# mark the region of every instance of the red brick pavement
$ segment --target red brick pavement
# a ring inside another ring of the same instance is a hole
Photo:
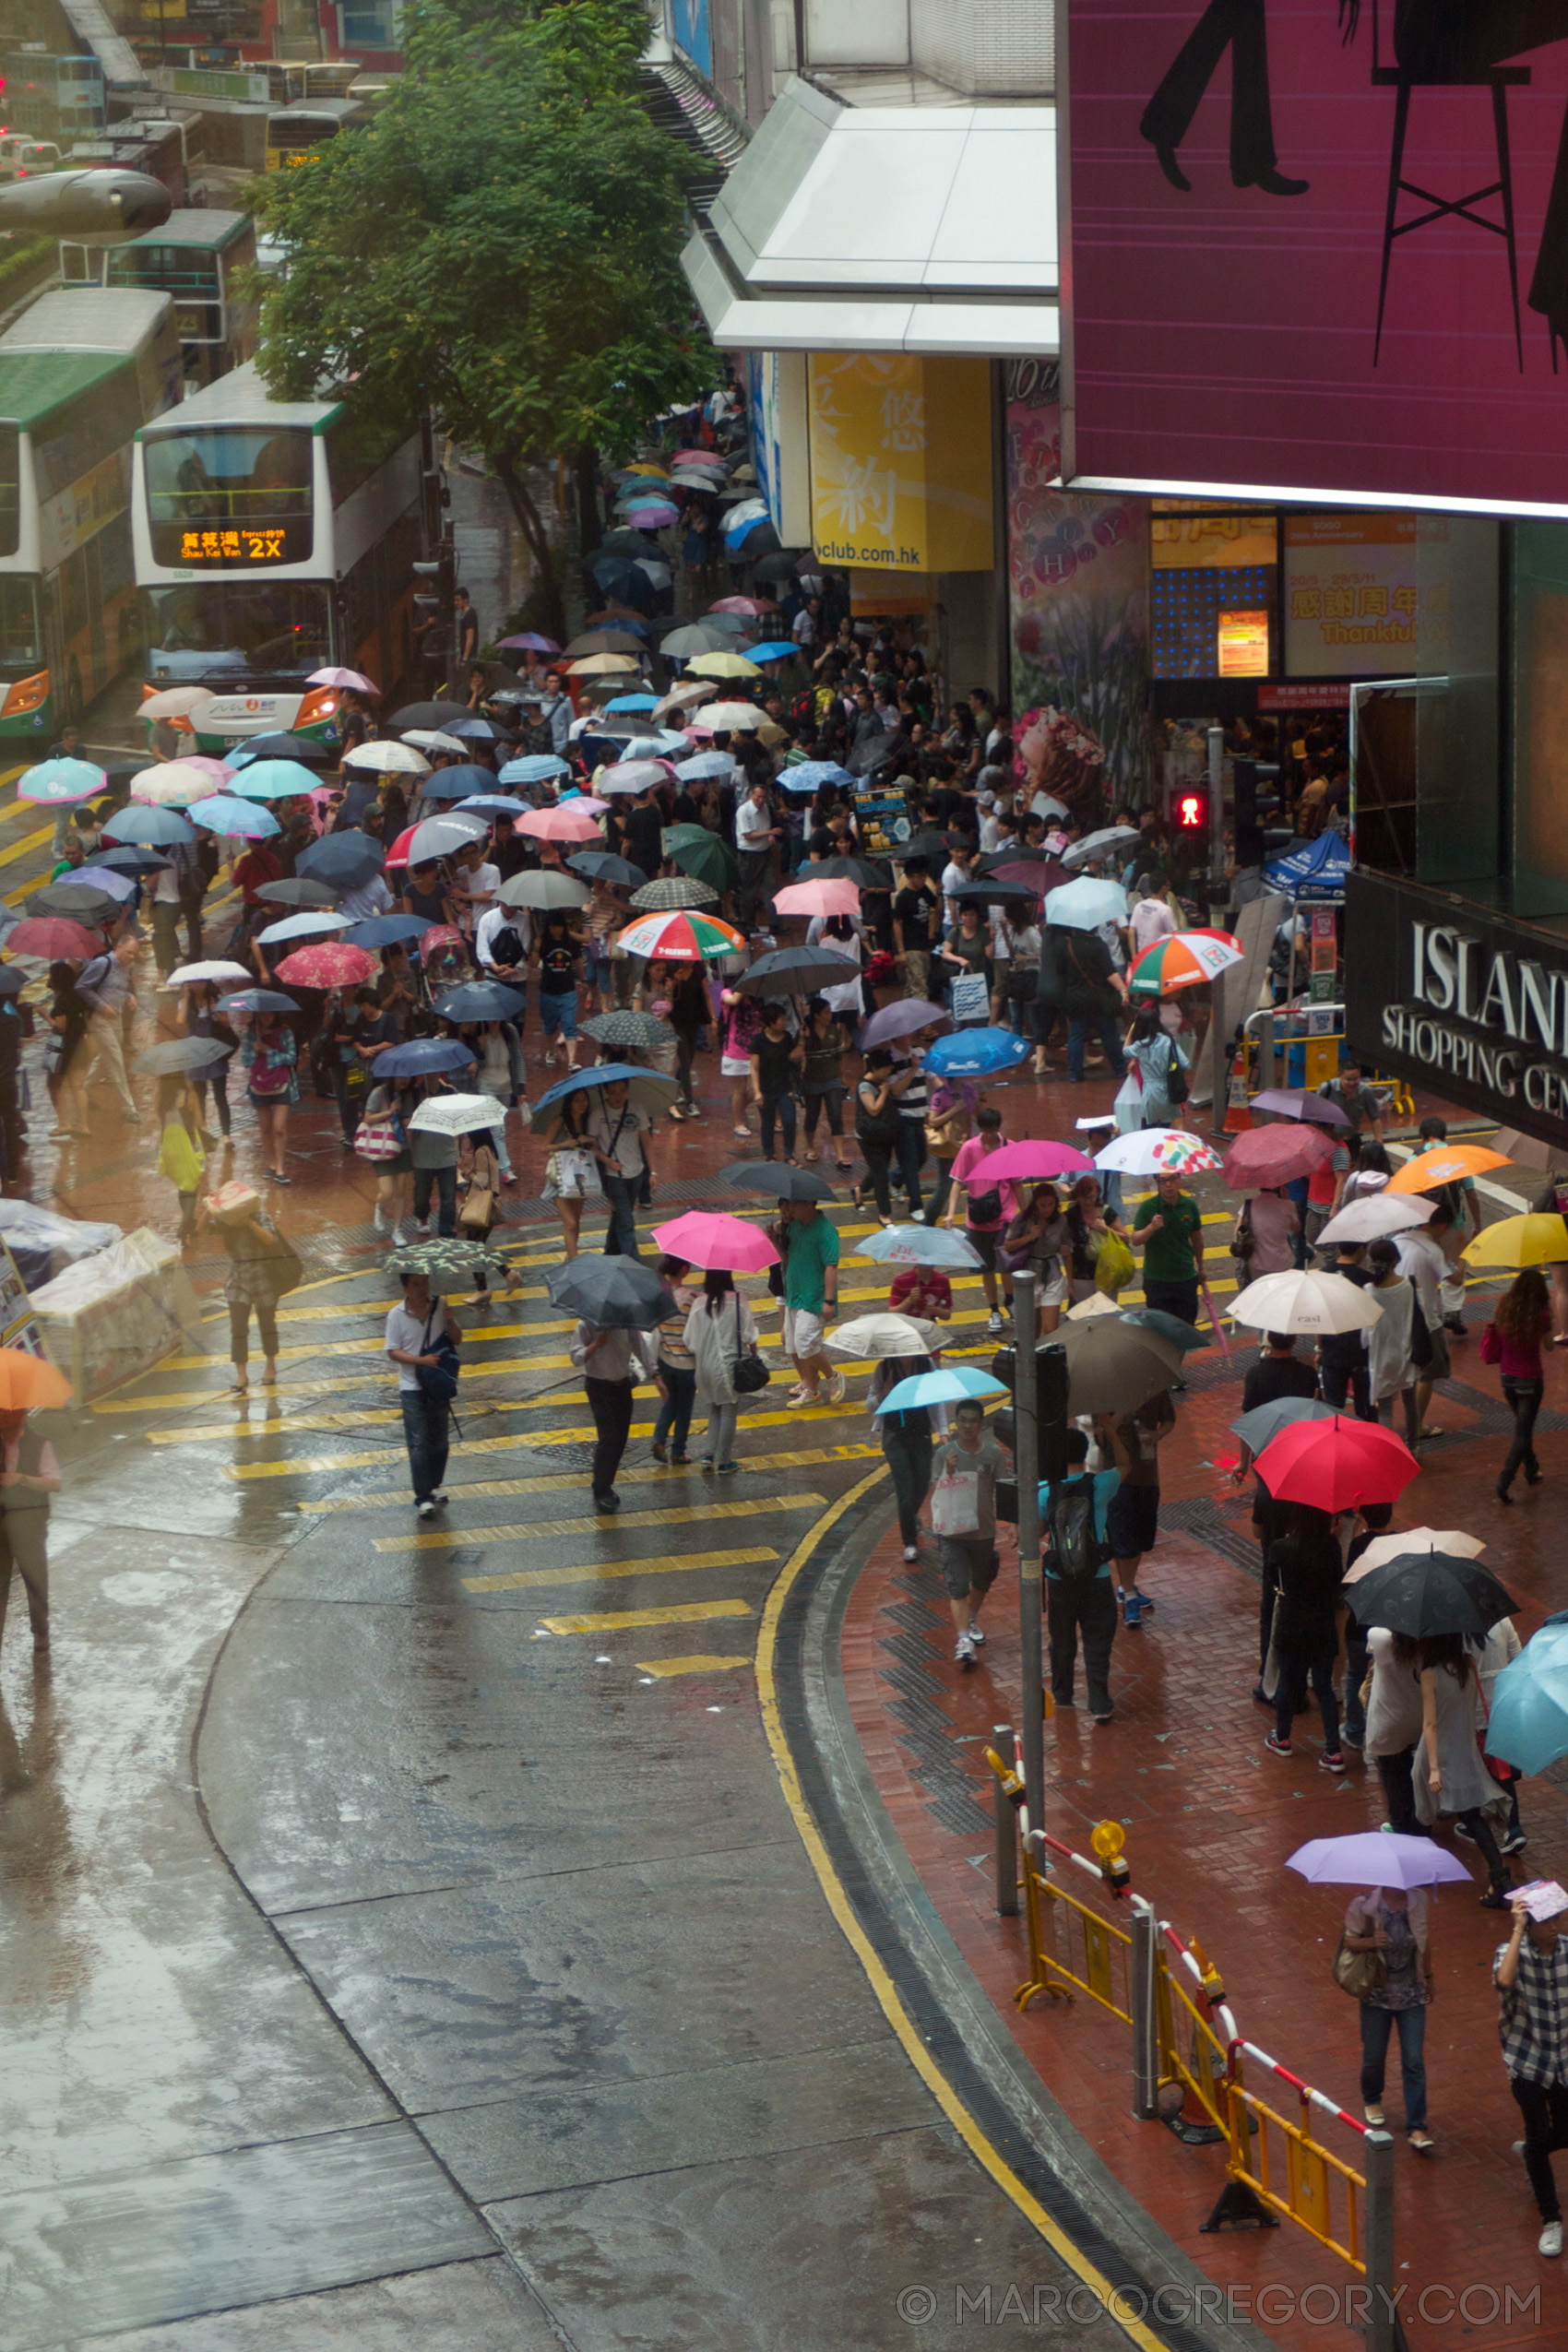
[[[1047,1725],[1048,1827],[1083,1851],[1099,1818],[1123,1822],[1134,1884],[1217,1962],[1244,2034],[1359,2114],[1357,2011],[1330,1981],[1329,1964],[1348,1892],[1309,1887],[1281,1865],[1303,1840],[1375,1824],[1383,1816],[1376,1776],[1356,1757],[1340,1783],[1319,1771],[1316,1713],[1300,1722],[1291,1760],[1274,1759],[1262,1747],[1268,1719],[1255,1703],[1257,1595],[1245,1503],[1216,1463],[1233,1450],[1240,1374],[1205,1387],[1218,1360],[1213,1351],[1188,1360],[1194,1381],[1166,1449],[1161,1543],[1141,1579],[1158,1610],[1137,1632],[1119,1631],[1112,1661],[1115,1723],[1097,1729],[1080,1703]],[[947,1611],[932,1562],[906,1569],[895,1535],[882,1543],[861,1580],[845,1626],[844,1672],[861,1741],[899,1835],[960,1949],[1042,2077],[1093,2147],[1212,2278],[1228,2287],[1347,2280],[1345,2268],[1298,2228],[1198,2234],[1224,2180],[1223,2149],[1182,2147],[1161,2126],[1132,2119],[1129,2033],[1087,1998],[1016,2013],[1011,1997],[1024,1975],[1020,1922],[998,1920],[992,1904],[984,1744],[994,1723],[1018,1720],[1018,1645],[1005,1550],[982,1667],[962,1677],[952,1663]],[[1466,1888],[1444,1889],[1433,1920],[1438,1990],[1426,2043],[1435,2156],[1422,2160],[1405,2146],[1396,2055],[1385,2102],[1396,2135],[1398,2276],[1411,2287],[1542,2289],[1538,2320],[1494,2318],[1485,2290],[1446,2325],[1441,2292],[1409,2322],[1413,2345],[1568,2337],[1568,2276],[1537,2255],[1534,2204],[1510,2144],[1519,2127],[1500,2063],[1490,1969],[1499,1922]],[[1397,1523],[1465,1526],[1488,1540],[1487,1560],[1517,1598],[1522,1635],[1563,1601],[1562,1558],[1568,1524],[1568,1450],[1558,1425],[1541,1439],[1545,1482],[1505,1512],[1491,1497],[1504,1441],[1497,1384],[1472,1344],[1455,1347],[1457,1379],[1433,1413],[1447,1431],[1404,1497]],[[1538,1779],[1521,1791],[1529,1846],[1519,1875],[1568,1874],[1568,1837],[1559,1788]],[[1267,2327],[1284,2344],[1324,2344],[1324,2332],[1296,2318]],[[1568,1366],[1551,1361],[1545,1412],[1568,1409]]]

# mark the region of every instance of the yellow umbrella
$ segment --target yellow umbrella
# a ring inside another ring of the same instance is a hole
[[[1461,1254],[1471,1266],[1518,1269],[1568,1261],[1568,1222],[1559,1214],[1522,1214],[1501,1219],[1484,1229],[1466,1245]]]
[[[692,659],[686,666],[690,677],[734,678],[757,677],[761,672],[759,665],[735,653],[719,651],[705,653]]]
[[[635,656],[600,653],[576,660],[569,665],[569,674],[582,676],[619,676],[637,672],[639,665]]]

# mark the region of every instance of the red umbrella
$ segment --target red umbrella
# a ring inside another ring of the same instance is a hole
[[[411,825],[398,836],[386,854],[384,863],[386,867],[406,867],[409,862],[409,845],[417,827]]]
[[[276,977],[289,985],[321,990],[358,984],[374,979],[378,968],[376,956],[362,949],[337,940],[309,945],[293,953],[276,967]]]
[[[1042,861],[1020,856],[997,864],[982,873],[977,873],[975,879],[1011,883],[1038,891],[1042,897],[1047,893],[1074,880],[1073,873],[1055,860]]]
[[[1308,1503],[1331,1512],[1346,1511],[1364,1503],[1393,1503],[1419,1471],[1419,1463],[1402,1440],[1389,1428],[1336,1414],[1331,1418],[1289,1424],[1258,1455],[1254,1467],[1275,1501]]]
[[[4,937],[7,953],[49,960],[85,961],[103,953],[104,941],[77,923],[60,918],[26,918],[15,925]]]
[[[1281,1123],[1247,1131],[1235,1137],[1225,1160],[1224,1170],[1227,1182],[1235,1189],[1275,1188],[1313,1173],[1331,1160],[1336,1146],[1333,1139],[1319,1127]]]

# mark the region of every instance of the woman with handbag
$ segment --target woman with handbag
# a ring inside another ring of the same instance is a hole
[[[1489,1872],[1489,1890],[1479,1898],[1484,1908],[1508,1909],[1511,1880],[1496,1835],[1508,1814],[1507,1792],[1487,1767],[1479,1737],[1484,1723],[1476,1655],[1462,1634],[1455,1633],[1415,1641],[1395,1634],[1395,1654],[1415,1669],[1420,1684],[1422,1730],[1410,1765],[1416,1819],[1429,1833],[1439,1818],[1453,1817],[1479,1849]]]
[[[1541,1348],[1552,1324],[1547,1286],[1539,1268],[1522,1269],[1496,1306],[1492,1318],[1480,1334],[1481,1361],[1500,1367],[1503,1395],[1515,1420],[1510,1450],[1494,1489],[1499,1502],[1508,1505],[1513,1479],[1522,1467],[1527,1485],[1536,1486],[1543,1476],[1534,1448],[1534,1428],[1545,1390]]]
[[[295,1034],[281,1016],[273,1013],[259,1016],[241,1044],[241,1063],[249,1073],[248,1094],[256,1114],[264,1159],[264,1172],[276,1182],[287,1186],[291,1181],[282,1169],[289,1109],[299,1101]]]
[[[757,1352],[757,1327],[750,1307],[735,1290],[731,1274],[723,1268],[707,1272],[702,1293],[689,1312],[683,1337],[694,1363],[696,1399],[707,1415],[708,1451],[697,1460],[703,1474],[731,1475],[739,1470],[733,1451],[740,1399],[766,1384],[766,1374]],[[760,1383],[749,1367],[754,1365],[764,1373]]]
[[[932,1096],[924,1125],[925,1142],[937,1169],[935,1183],[922,1218],[927,1227],[934,1227],[945,1207],[951,1191],[953,1164],[959,1150],[971,1135],[970,1088],[950,1087],[940,1083]]]
[[[1373,1888],[1350,1899],[1334,1966],[1335,1980],[1359,2002],[1361,2044],[1360,2090],[1367,2124],[1381,2130],[1385,2122],[1383,2101],[1389,2039],[1396,2027],[1398,2033],[1406,2127],[1409,2145],[1419,2153],[1430,2153],[1434,2144],[1427,2129],[1427,2087],[1424,2057],[1425,2014],[1434,1993],[1429,1903],[1425,1889]]]
[[[1004,1262],[1010,1275],[1029,1269],[1037,1277],[1037,1333],[1041,1338],[1056,1327],[1068,1295],[1067,1278],[1063,1269],[1063,1254],[1071,1247],[1071,1236],[1056,1186],[1049,1182],[1037,1184],[1006,1229],[1003,1244]]]
[[[564,1256],[569,1261],[578,1253],[580,1222],[586,1202],[599,1199],[601,1191],[597,1158],[586,1134],[587,1104],[579,1095],[565,1098],[543,1134],[549,1151],[543,1196],[553,1203],[563,1229]]]
[[[1125,1049],[1127,1065],[1123,1083],[1113,1103],[1119,1134],[1178,1123],[1180,1107],[1186,1099],[1188,1090],[1185,1071],[1175,1041],[1161,1026],[1158,1003],[1141,1005],[1126,1033]]]
[[[448,1461],[450,1401],[455,1384],[455,1348],[461,1333],[449,1301],[444,1296],[432,1301],[429,1274],[418,1272],[403,1275],[403,1301],[387,1311],[384,1350],[398,1369],[399,1394],[415,1506],[421,1517],[429,1517],[447,1498],[443,1483]]]
[[[175,1185],[180,1209],[179,1238],[183,1248],[195,1235],[201,1179],[207,1165],[207,1152],[212,1139],[204,1133],[200,1122],[200,1104],[193,1085],[185,1074],[171,1074],[160,1077],[158,1109],[161,1130],[159,1171]]]
[[[1295,1263],[1292,1243],[1301,1226],[1298,1211],[1282,1188],[1268,1188],[1244,1200],[1237,1218],[1229,1252],[1245,1267],[1248,1278],[1291,1270]]]
[[[387,1079],[373,1084],[354,1141],[355,1152],[377,1171],[377,1196],[374,1212],[374,1228],[378,1236],[398,1241],[405,1218],[411,1218],[411,1162],[397,1087]]]

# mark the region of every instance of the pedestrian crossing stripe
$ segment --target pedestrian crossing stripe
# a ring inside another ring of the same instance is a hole
[[[695,1654],[650,1662],[637,1661],[635,1669],[640,1674],[661,1679],[740,1669],[748,1671],[754,1664],[750,1654],[734,1655]]]
[[[320,1475],[386,1465],[394,1458],[395,1448],[385,1443],[375,1450],[222,1467],[219,1475],[235,1483],[287,1475]],[[536,1443],[539,1432],[513,1431],[502,1436],[461,1442],[451,1448],[453,1457],[511,1451]],[[747,1415],[747,1428],[785,1425],[816,1427],[824,1420],[842,1417],[845,1408],[822,1408],[770,1416]],[[307,1514],[359,1507],[355,1498],[321,1498],[298,1506]],[[561,1399],[546,1399],[534,1402],[560,1405]],[[641,1424],[644,1432],[650,1432],[652,1424]],[[596,1431],[588,1431],[589,1441],[598,1435]],[[670,1474],[683,1475],[678,1468]]]
[[[657,1555],[636,1561],[610,1562],[598,1562],[561,1567],[461,1578],[465,1590],[477,1593],[530,1589],[563,1584],[629,1579],[644,1575],[676,1574],[775,1562],[781,1555],[769,1546],[705,1552]]]
[[[739,1598],[700,1603],[686,1603],[636,1610],[591,1612],[540,1618],[539,1624],[554,1635],[605,1633],[675,1623],[752,1616],[755,1613],[751,1603]]]
[[[91,1411],[105,1416],[177,1410],[208,1405],[239,1410],[244,1401],[228,1384],[138,1396],[115,1396],[92,1405]],[[282,1381],[268,1388],[252,1387],[249,1400],[273,1406],[289,1404],[292,1399],[339,1394],[388,1384],[394,1376],[394,1368],[367,1364],[362,1372],[324,1381]],[[497,1380],[526,1376],[534,1369],[527,1358],[505,1355],[464,1359],[464,1374],[485,1373]],[[471,1401],[476,1391],[465,1384],[464,1397]],[[529,1402],[540,1405],[549,1400],[535,1397]],[[238,1420],[234,1426],[243,1430],[245,1424]]]
[[[847,1443],[807,1450],[747,1455],[738,1457],[740,1470],[767,1473],[880,1456],[880,1444]],[[297,1506],[305,1516],[409,1506],[413,1499],[410,1487],[390,1490],[371,1490],[362,1494],[325,1498]],[[563,1476],[465,1481],[450,1488],[451,1499],[522,1494],[554,1486],[582,1484],[581,1470]],[[660,1485],[702,1475],[695,1461],[686,1466],[624,1465],[617,1482]],[[797,1421],[798,1415],[768,1417],[774,1424]],[[598,1433],[591,1429],[582,1434],[585,1443],[591,1443]]]
[[[594,1515],[568,1519],[374,1538],[374,1548],[379,1552],[460,1548],[480,1549],[505,1541],[528,1541],[567,1535],[612,1535],[620,1531],[659,1526],[689,1525],[695,1522],[826,1508],[826,1499],[811,1491],[746,1500],[706,1503],[700,1506]]]

